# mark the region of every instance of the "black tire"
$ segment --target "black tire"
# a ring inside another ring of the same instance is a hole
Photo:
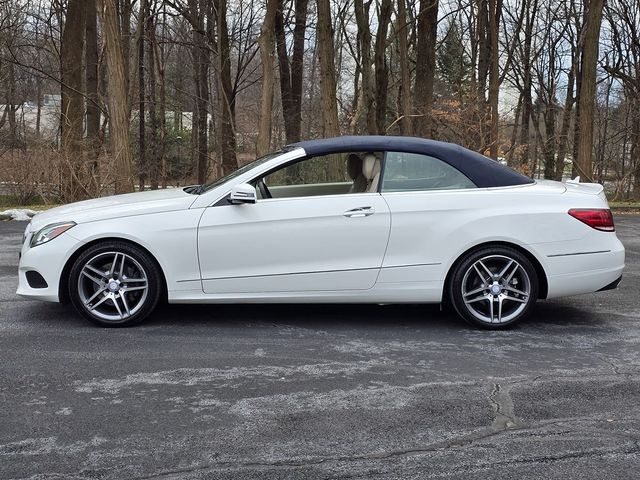
[[[539,283],[536,270],[529,259],[519,251],[513,248],[498,245],[484,247],[471,252],[459,261],[452,272],[449,290],[451,302],[459,316],[469,323],[477,327],[494,330],[509,328],[529,315],[538,297]],[[512,277],[508,278],[511,270],[498,280],[497,276],[509,266],[513,271]],[[485,280],[480,280],[482,274]],[[488,276],[493,273],[493,277]]]
[[[79,255],[71,268],[68,281],[69,298],[78,312],[92,322],[103,327],[126,327],[138,324],[150,315],[156,306],[161,296],[163,278],[158,264],[150,254],[136,245],[126,242],[113,240],[93,245]],[[112,265],[121,262],[121,267],[116,266],[116,270],[123,270],[124,273],[114,272],[109,275],[109,261]],[[114,286],[117,281],[118,291]],[[92,298],[96,299],[88,303]]]

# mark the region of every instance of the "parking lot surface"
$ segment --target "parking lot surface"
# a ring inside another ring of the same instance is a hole
[[[436,306],[250,305],[161,306],[150,321],[135,329],[102,329],[90,325],[68,306],[24,300],[15,295],[17,262],[24,222],[0,222],[0,479],[201,479],[299,479],[332,478],[367,479],[639,478],[640,466],[640,216],[616,217],[617,233],[627,248],[627,267],[619,290],[539,303],[530,319],[508,332],[477,331]]]

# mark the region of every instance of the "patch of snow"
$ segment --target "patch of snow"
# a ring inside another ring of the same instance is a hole
[[[40,212],[34,210],[28,209],[10,209],[0,212],[0,219],[12,220],[21,221],[28,221],[35,215]]]

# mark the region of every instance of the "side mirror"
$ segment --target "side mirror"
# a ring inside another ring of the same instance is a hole
[[[229,202],[233,204],[256,203],[257,199],[256,189],[252,185],[244,183],[245,184],[240,184],[233,187],[230,194]]]

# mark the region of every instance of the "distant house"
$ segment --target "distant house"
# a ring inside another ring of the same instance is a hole
[[[42,139],[58,142],[59,125],[60,119],[60,95],[45,95],[45,102],[40,109],[40,117],[38,123],[38,108],[36,103],[30,102],[14,105],[17,131],[20,136],[27,134],[31,134],[39,128],[39,134]],[[2,131],[7,131],[10,127],[8,122],[4,122],[1,128]],[[7,106],[0,104],[0,116],[7,108]]]
[[[61,94],[44,94],[41,106],[39,110],[36,102],[30,101],[15,106],[16,110],[16,122],[20,132],[36,132],[39,125],[39,133],[41,138],[51,141],[59,142],[59,133],[61,110]],[[192,128],[193,112],[180,112],[166,111],[166,121],[167,125],[179,130],[186,130],[190,131]],[[131,121],[134,125],[138,123],[139,111],[134,109],[131,116]],[[6,105],[0,104],[0,117],[6,108]],[[9,128],[7,121],[1,128],[5,130]],[[213,120],[212,116],[208,114],[210,124]],[[38,113],[40,116],[38,126]],[[149,114],[147,111],[147,120]]]
[[[61,95],[57,94],[45,94],[43,100],[43,106],[48,107],[56,107],[56,108],[60,107],[61,103]]]

